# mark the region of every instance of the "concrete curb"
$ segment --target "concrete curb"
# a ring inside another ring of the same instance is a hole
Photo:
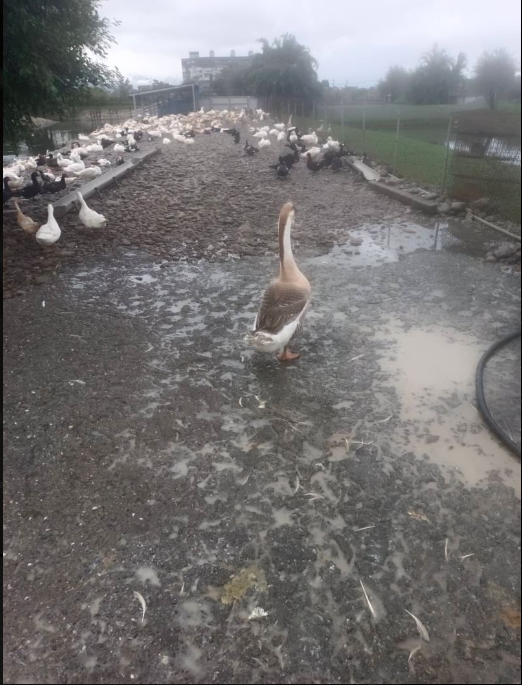
[[[76,207],[78,192],[81,192],[86,200],[96,192],[101,190],[118,181],[140,165],[149,158],[159,153],[162,150],[159,147],[140,152],[134,154],[131,159],[126,162],[122,165],[111,169],[92,181],[86,183],[76,190],[66,195],[54,204],[54,213],[57,218],[62,217]]]
[[[438,206],[436,202],[426,200],[419,196],[412,195],[405,191],[399,189],[393,186],[387,185],[381,182],[374,182],[372,181],[368,183],[370,187],[380,193],[393,198],[404,204],[420,210],[429,215],[434,215],[438,213]]]

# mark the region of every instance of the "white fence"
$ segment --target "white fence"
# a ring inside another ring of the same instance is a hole
[[[258,109],[258,100],[256,97],[248,96],[213,96],[209,97],[199,97],[199,106],[202,107],[206,110],[239,110],[249,108],[254,109]]]

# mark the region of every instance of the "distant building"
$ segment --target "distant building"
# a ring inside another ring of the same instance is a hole
[[[248,56],[236,56],[235,51],[231,51],[230,57],[216,57],[214,51],[211,50],[208,57],[200,57],[199,52],[189,52],[189,57],[182,59],[182,71],[184,83],[198,83],[202,89],[210,89],[214,80],[221,74],[223,70],[231,66],[235,66],[248,67],[252,62],[254,52],[250,52]]]

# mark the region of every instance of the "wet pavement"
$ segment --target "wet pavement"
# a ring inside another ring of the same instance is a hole
[[[54,281],[5,303],[5,349],[4,644],[5,682],[20,683],[405,683],[519,683],[520,595],[520,463],[488,434],[474,406],[473,374],[480,355],[493,341],[520,325],[520,278],[453,249],[410,251],[405,224],[403,236],[367,226],[360,245],[340,245],[321,255],[310,249],[298,250],[299,262],[313,284],[313,305],[297,347],[302,359],[289,367],[244,347],[242,339],[276,263],[269,257],[233,259],[214,264],[157,261],[122,246],[114,259],[87,259],[81,267],[66,267]],[[486,382],[494,411],[518,440],[520,436],[520,347],[515,346],[493,362]],[[422,229],[423,248],[435,239],[436,225]]]

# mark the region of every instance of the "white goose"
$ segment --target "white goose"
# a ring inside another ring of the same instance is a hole
[[[286,203],[280,212],[278,225],[280,262],[280,275],[266,290],[252,331],[246,338],[259,351],[270,353],[279,352],[278,359],[285,362],[297,359],[301,355],[293,353],[289,350],[289,343],[301,327],[311,299],[311,287],[309,282],[299,269],[292,254],[291,239],[291,230],[295,214],[295,209],[292,203]]]
[[[107,220],[105,216],[89,208],[81,193],[79,191],[78,196],[81,206],[79,213],[80,220],[87,228],[98,229],[104,228],[106,226]]]
[[[48,204],[48,218],[47,223],[42,225],[37,232],[35,236],[37,242],[44,246],[48,246],[52,245],[58,241],[61,235],[61,230],[54,216],[53,204]]]

